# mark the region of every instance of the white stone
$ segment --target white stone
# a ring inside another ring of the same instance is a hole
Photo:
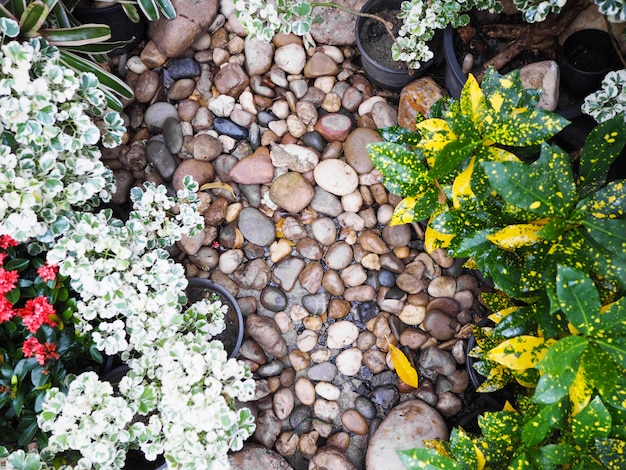
[[[342,160],[332,159],[328,159],[320,162],[314,169],[314,177],[317,184],[323,189],[337,196],[343,196],[351,193],[358,188],[359,178],[355,170],[349,165]]]
[[[358,114],[361,116],[365,114],[370,113],[374,104],[378,102],[385,102],[385,99],[382,97],[377,95],[371,97],[364,101],[360,104],[358,110]]]
[[[288,44],[281,47],[277,48],[274,54],[274,60],[275,64],[288,74],[298,74],[302,72],[306,63],[306,54],[304,49],[300,44]]]
[[[341,395],[341,390],[337,386],[332,384],[328,382],[320,382],[315,385],[315,391],[320,397],[331,401],[335,401],[339,399]]]
[[[297,338],[296,343],[299,350],[305,352],[309,352],[313,350],[317,346],[318,340],[318,335],[314,331],[308,330],[304,330]]]
[[[336,46],[330,45],[321,45],[317,50],[331,57],[336,63],[340,64],[344,60],[344,56],[340,49]]]
[[[330,401],[322,399],[316,399],[314,405],[314,415],[318,418],[324,421],[331,422],[338,416],[340,412],[340,408],[339,404],[335,401]]]
[[[301,377],[296,380],[294,387],[296,396],[300,402],[304,405],[308,406],[312,405],[315,401],[316,397],[315,391],[315,387],[309,379],[305,377]]]
[[[285,120],[274,120],[276,121],[272,121],[268,124],[268,128],[274,132],[278,137],[282,137],[283,136],[287,133],[288,129],[288,128],[287,124]]]
[[[318,155],[313,150],[298,144],[289,144],[281,145],[279,144],[272,146],[270,154],[272,164],[276,167],[286,167],[287,169],[301,173],[305,173],[314,169],[319,161]]]
[[[129,70],[139,75],[148,70],[148,68],[143,62],[139,56],[131,56],[127,61],[126,65]]]
[[[239,97],[239,102],[244,110],[254,115],[258,113],[256,106],[254,102],[254,96],[250,91],[246,90],[241,93]]]
[[[558,64],[552,60],[531,63],[526,65],[520,69],[520,77],[524,88],[530,88],[541,89],[544,91],[540,98],[536,108],[553,111],[557,108],[559,97],[560,70]]]
[[[357,326],[351,322],[344,320],[333,323],[327,330],[327,348],[333,349],[342,348],[351,344],[357,339],[359,332]]]
[[[363,354],[361,350],[357,348],[352,348],[342,351],[336,358],[336,365],[339,372],[344,375],[348,376],[352,376],[356,375],[359,371],[361,367],[363,356]]]
[[[234,109],[235,105],[235,98],[227,95],[220,95],[215,98],[211,99],[208,103],[208,107],[212,112],[215,116],[222,117],[228,117]]]
[[[285,100],[276,100],[272,105],[271,109],[273,114],[279,119],[285,119],[289,116],[290,112],[289,103]]]
[[[225,252],[220,256],[218,265],[221,272],[225,274],[232,274],[239,266],[243,262],[244,254],[242,250],[238,249],[232,249]]]
[[[343,209],[347,212],[358,212],[363,204],[363,198],[360,191],[356,190],[351,193],[343,196],[342,196],[341,200]]]

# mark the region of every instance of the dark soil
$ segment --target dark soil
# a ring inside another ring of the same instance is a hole
[[[385,26],[379,21],[369,17],[364,19],[362,28],[359,32],[359,38],[364,49],[369,56],[378,63],[389,68],[399,70],[406,70],[408,67],[406,62],[392,60],[391,55],[391,48],[394,42]],[[375,14],[392,24],[394,33],[398,32],[401,26],[401,21],[396,17],[400,10],[384,10]]]

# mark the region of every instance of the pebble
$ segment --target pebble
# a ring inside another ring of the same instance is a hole
[[[343,424],[347,430],[359,435],[367,435],[369,428],[366,419],[355,409],[347,409],[342,415],[341,420]]]
[[[276,236],[274,223],[270,219],[257,209],[252,207],[248,207],[243,209],[239,215],[239,220],[238,227],[245,239],[257,245],[264,246],[269,246]]]
[[[342,348],[351,344],[357,339],[359,332],[357,327],[354,323],[347,321],[338,321],[329,326],[327,333],[328,335],[327,342],[327,346],[332,349]]]
[[[287,298],[284,292],[280,288],[272,286],[265,286],[261,292],[260,297],[260,301],[263,306],[268,309],[274,312],[277,312],[285,309],[287,305]]]
[[[315,391],[317,395],[324,399],[332,401],[338,401],[341,395],[341,390],[337,386],[332,384],[328,382],[318,382],[315,386]]]
[[[315,52],[311,58],[306,63],[303,70],[305,78],[313,78],[336,75],[339,71],[337,63],[328,55],[322,52]]]
[[[284,357],[287,353],[287,344],[274,320],[268,317],[263,317],[255,314],[251,314],[246,319],[246,329],[250,335],[261,347],[267,353],[276,357]]]
[[[310,380],[305,377],[301,377],[296,380],[294,387],[296,395],[299,401],[304,405],[308,406],[313,405],[316,399],[316,389],[314,384]]]
[[[312,428],[312,411],[309,405],[296,405],[289,419],[289,423],[291,427],[297,434],[301,434],[309,432]]]
[[[365,418],[370,420],[375,418],[377,416],[377,412],[376,405],[368,398],[364,396],[358,396],[355,401],[354,406],[357,411]]]
[[[315,124],[314,129],[327,141],[337,141],[344,142],[352,129],[352,120],[347,116],[336,111],[332,111],[319,118]]]
[[[237,140],[246,139],[248,136],[248,129],[238,125],[226,118],[217,117],[213,119],[213,124],[214,128],[219,134],[223,134],[233,138]]]
[[[307,352],[311,351],[317,347],[319,338],[317,332],[310,330],[306,329],[296,338],[296,345],[300,351]]]
[[[278,67],[288,74],[295,75],[300,74],[304,69],[306,62],[306,54],[304,49],[301,44],[289,44],[276,48],[274,55],[274,62]]]
[[[362,351],[355,347],[353,347],[342,351],[336,358],[336,365],[339,372],[346,376],[355,376],[359,371],[361,367],[363,356]]]
[[[330,382],[334,378],[337,373],[337,367],[333,364],[329,362],[321,362],[311,367],[307,370],[307,374],[310,380],[317,381],[323,381]]]
[[[314,401],[313,408],[314,415],[318,418],[323,421],[332,422],[335,418],[339,416],[341,410],[338,402],[326,400],[321,398],[319,398]]]
[[[314,177],[316,182],[320,187],[328,192],[337,196],[343,196],[351,193],[357,189],[359,182],[357,173],[353,168],[342,160],[323,160],[318,164],[314,170]]]
[[[346,268],[351,263],[353,254],[352,248],[346,243],[342,241],[337,241],[330,246],[327,251],[325,257],[325,261],[327,266],[332,269],[339,270]]]

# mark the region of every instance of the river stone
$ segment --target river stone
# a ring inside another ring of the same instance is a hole
[[[349,377],[354,376],[358,373],[361,367],[363,357],[363,353],[358,348],[354,347],[355,348],[344,349],[336,358],[336,365],[339,372],[344,375]]]
[[[232,470],[248,470],[252,468],[261,468],[264,470],[293,470],[293,468],[281,455],[274,451],[261,445],[250,443],[246,443],[242,450],[228,454],[228,462]]]
[[[351,263],[353,254],[352,248],[345,241],[338,241],[329,247],[325,256],[325,261],[328,267],[332,269],[339,270],[346,268]]]
[[[314,177],[316,182],[320,187],[328,192],[337,196],[343,196],[351,193],[358,188],[359,181],[358,176],[355,170],[343,161],[334,159],[332,160],[324,160],[319,163],[314,170]]]
[[[291,171],[276,178],[270,187],[269,197],[275,204],[293,214],[298,213],[310,203],[314,195],[314,190],[310,183],[299,173]]]
[[[389,412],[371,438],[367,449],[365,466],[366,470],[383,470],[393,468],[403,468],[403,464],[395,451],[424,447],[423,441],[435,439],[447,440],[449,435],[446,423],[436,410],[421,400],[411,400],[398,405]]]
[[[236,63],[230,63],[219,69],[214,79],[216,89],[221,93],[237,98],[240,96],[249,83],[249,78],[241,66]]]
[[[248,138],[249,134],[248,129],[238,125],[229,119],[219,117],[213,118],[213,124],[215,131],[221,134],[226,135],[233,138],[233,139],[240,140]]]
[[[304,405],[308,406],[312,405],[315,401],[316,397],[316,389],[313,383],[308,378],[301,376],[296,381],[294,387],[295,393],[299,401]]]
[[[337,63],[329,56],[321,52],[315,52],[305,65],[304,70],[304,76],[307,78],[315,78],[325,76],[335,76],[339,71]]]
[[[354,405],[356,410],[364,417],[369,420],[374,419],[377,415],[377,411],[376,407],[372,401],[368,398],[364,396],[358,396],[355,401]]]
[[[287,345],[275,321],[271,318],[262,316],[255,314],[250,314],[246,319],[246,330],[251,337],[262,347],[265,352],[276,357],[284,357],[287,353]]]
[[[410,130],[415,131],[415,125],[416,115],[421,114],[427,116],[431,106],[438,100],[444,96],[447,96],[447,92],[430,77],[421,77],[405,86],[400,95],[400,100],[398,110],[398,123],[400,126]]]
[[[301,173],[305,173],[314,169],[319,162],[319,158],[315,151],[303,146],[295,144],[288,144],[284,145],[272,145],[270,154],[274,167],[285,167],[290,170]]]
[[[277,312],[285,309],[287,305],[287,299],[286,295],[282,290],[277,287],[273,286],[267,286],[263,288],[260,294],[260,301],[262,305],[270,311]]]
[[[302,306],[312,315],[320,315],[327,311],[328,305],[328,297],[326,293],[322,292],[319,293],[306,295],[302,297]]]
[[[190,176],[201,186],[214,180],[214,168],[210,162],[205,162],[193,159],[189,159],[181,162],[176,169],[172,177],[172,185],[176,191],[183,189],[183,181],[186,176]]]
[[[352,129],[352,122],[350,118],[343,114],[335,112],[331,112],[319,118],[313,129],[318,132],[327,142],[337,141],[344,142]]]
[[[146,161],[152,164],[157,173],[167,182],[171,181],[176,169],[176,162],[173,156],[166,146],[166,144],[157,140],[150,140],[146,146]]]
[[[314,469],[350,470],[357,470],[357,468],[349,459],[344,451],[332,445],[327,444],[319,449],[309,462],[309,468]]]
[[[311,381],[320,381],[331,382],[337,373],[337,367],[333,364],[329,362],[323,362],[310,367],[307,371],[307,375]]]
[[[160,76],[158,72],[154,70],[146,70],[140,75],[134,88],[136,100],[141,103],[148,103],[153,99],[161,85],[160,80]]]
[[[343,424],[347,430],[359,435],[366,435],[368,432],[368,425],[366,420],[362,414],[355,409],[347,409],[342,415],[341,420]]]
[[[306,63],[306,54],[302,44],[291,43],[277,48],[274,54],[274,63],[287,74],[296,75],[301,73]]]
[[[335,242],[337,234],[337,230],[333,221],[333,220],[327,217],[320,217],[313,220],[310,226],[312,235],[318,242],[324,246],[328,246]]]
[[[558,64],[552,60],[548,60],[530,63],[520,69],[520,77],[523,87],[544,90],[536,106],[537,108],[546,110],[553,111],[557,108],[559,99],[559,77],[560,73]]]
[[[168,117],[165,121],[163,125],[163,137],[166,145],[169,151],[173,154],[177,154],[181,150],[183,143],[183,134],[181,126],[178,119],[173,117]]]
[[[272,57],[274,53],[274,44],[263,41],[246,37],[244,46],[245,56],[245,62],[247,71],[249,76],[262,75],[270,70],[272,63]]]
[[[353,343],[357,339],[359,332],[358,328],[353,322],[343,320],[334,323],[328,328],[327,333],[328,336],[327,341],[327,347],[334,349],[342,348]]]
[[[342,203],[338,197],[316,185],[314,191],[314,196],[310,204],[312,209],[313,209],[319,213],[335,217],[339,216],[343,211]]]
[[[269,246],[274,240],[276,236],[274,223],[270,219],[257,209],[250,207],[245,207],[239,215],[239,229],[246,240],[260,246]]]
[[[272,279],[275,282],[283,289],[288,292],[292,290],[301,272],[305,266],[305,261],[299,258],[293,257],[287,257],[276,263],[273,268]]]
[[[381,142],[384,139],[373,129],[359,127],[351,132],[344,143],[344,153],[346,161],[351,167],[355,169],[358,174],[364,174],[370,172],[374,167],[366,146],[371,143]]]
[[[173,104],[165,102],[156,102],[147,108],[144,115],[144,123],[148,129],[153,134],[159,134],[161,131],[166,120],[171,117],[179,120],[177,109]]]
[[[229,177],[237,183],[246,185],[257,184],[267,184],[272,181],[274,174],[274,167],[272,164],[269,151],[266,147],[259,147],[251,154],[238,161],[232,168],[229,173]]]

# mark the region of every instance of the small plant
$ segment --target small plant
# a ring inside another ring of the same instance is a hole
[[[616,116],[622,116],[626,123],[626,69],[616,71],[612,71],[607,74],[603,80],[600,89],[586,97],[581,107],[582,112],[591,116],[598,122],[604,122]]]

